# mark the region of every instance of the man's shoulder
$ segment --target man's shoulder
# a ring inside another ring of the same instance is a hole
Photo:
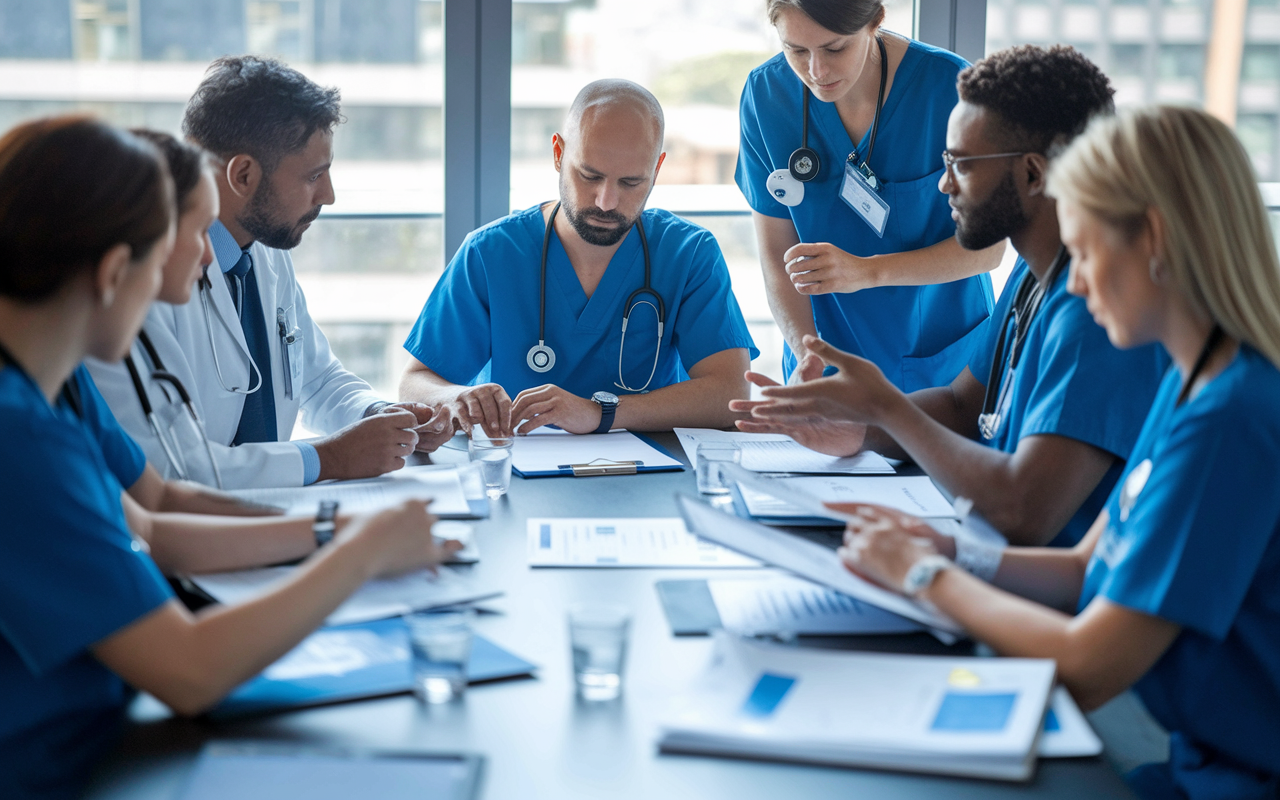
[[[701,240],[705,238],[714,241],[712,234],[705,228],[668,210],[660,208],[648,208],[643,215],[643,220],[646,227],[646,234],[651,235],[655,233],[665,236],[672,236],[681,239]]]
[[[524,243],[531,238],[529,234],[531,229],[541,230],[545,227],[542,220],[541,204],[523,210],[517,211],[481,226],[467,235],[462,245],[462,249],[483,249],[496,246],[510,246],[512,242]]]

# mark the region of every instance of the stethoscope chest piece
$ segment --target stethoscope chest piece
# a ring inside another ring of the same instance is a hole
[[[789,158],[788,170],[793,178],[803,184],[816,178],[820,169],[820,160],[818,155],[813,149],[803,146],[794,151]]]
[[[551,348],[540,341],[538,344],[531,347],[527,354],[527,363],[530,369],[538,373],[544,373],[549,371],[554,367],[556,359],[555,353]]]

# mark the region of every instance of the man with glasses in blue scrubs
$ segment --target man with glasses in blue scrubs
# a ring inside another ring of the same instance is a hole
[[[814,354],[800,368],[811,380],[798,386],[765,388],[765,402],[734,403],[733,409],[752,412],[755,418],[737,423],[745,431],[788,433],[813,448],[841,456],[865,448],[915,461],[953,495],[964,497],[1014,544],[1070,546],[1081,539],[1101,509],[1129,457],[1170,360],[1156,345],[1118,351],[1093,319],[1083,299],[1067,293],[1068,258],[1060,237],[1055,200],[1044,193],[1050,156],[1081,133],[1092,116],[1113,112],[1112,90],[1104,73],[1068,45],[1045,48],[1027,45],[994,53],[958,75],[959,102],[949,117],[945,171],[938,188],[949,196],[960,245],[977,251],[1008,237],[1019,256],[970,363],[948,386],[903,394],[872,363],[814,340]],[[826,363],[839,368],[836,376],[817,379]],[[961,554],[961,566],[991,561]],[[762,376],[751,376],[761,386],[771,382]]]
[[[401,399],[450,408],[457,427],[470,433],[477,424],[490,436],[522,434],[547,424],[578,434],[621,428],[658,431],[678,426],[723,428],[733,423],[728,401],[749,396],[744,373],[757,353],[732,292],[728,269],[712,234],[668,212],[644,208],[663,161],[663,113],[652,93],[629,81],[602,80],[585,86],[572,104],[564,131],[553,136],[552,153],[559,180],[559,199],[510,215],[470,234],[448,266],[404,345],[412,357],[401,383]]]

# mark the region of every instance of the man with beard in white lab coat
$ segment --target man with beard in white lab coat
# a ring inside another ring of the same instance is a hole
[[[296,71],[273,59],[244,56],[215,60],[186,109],[182,127],[188,139],[211,152],[220,200],[220,213],[209,232],[215,258],[196,288],[198,296],[183,306],[155,303],[143,328],[153,348],[143,354],[141,386],[134,383],[123,364],[89,363],[93,377],[122,426],[141,444],[148,457],[168,478],[179,475],[158,435],[170,436],[170,450],[187,455],[184,471],[191,479],[228,488],[299,486],[330,478],[351,479],[375,476],[402,467],[410,452],[432,450],[453,434],[449,412],[414,403],[392,404],[377,396],[366,382],[344,369],[309,313],[289,255],[323,206],[335,201],[329,174],[334,129],[342,120],[337,90],[320,87]],[[205,429],[201,432],[184,411],[173,383],[147,374],[159,371],[178,377]],[[325,434],[316,440],[288,441],[300,411],[306,428]],[[155,410],[156,426],[143,414],[143,392]],[[216,474],[199,438],[207,433]]]

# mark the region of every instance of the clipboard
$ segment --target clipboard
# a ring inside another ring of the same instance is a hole
[[[573,436],[575,445],[590,441],[589,436],[615,436],[622,434],[635,439],[652,450],[657,458],[626,460],[615,460],[605,457],[573,459],[574,463],[558,463],[551,469],[520,469],[516,464],[517,459],[513,457],[513,472],[527,479],[553,477],[592,477],[612,475],[628,475],[652,472],[682,471],[686,468],[674,455],[648,437],[628,431],[614,431],[607,434],[555,434],[555,439],[560,440],[562,436]],[[577,445],[574,450],[582,450]],[[667,461],[657,461],[663,457]]]

